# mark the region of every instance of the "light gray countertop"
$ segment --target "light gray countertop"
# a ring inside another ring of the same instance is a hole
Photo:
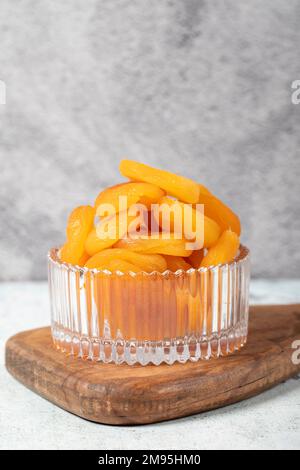
[[[133,449],[250,449],[254,448],[291,449],[300,449],[300,376],[299,376],[255,397],[227,407],[190,417],[153,425],[125,427],[101,425],[89,422],[64,411],[28,390],[12,378],[7,372],[4,365],[4,345],[8,337],[19,331],[49,324],[49,309],[47,283],[0,283],[0,445],[0,449]],[[300,280],[253,280],[251,284],[251,303],[300,303]]]

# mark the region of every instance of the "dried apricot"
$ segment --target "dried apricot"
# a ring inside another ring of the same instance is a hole
[[[98,269],[106,269],[112,272],[118,271],[125,272],[134,272],[136,273],[140,271],[140,267],[137,266],[123,259],[112,259],[108,262],[103,264],[102,267],[100,264]]]
[[[239,218],[229,207],[211,193],[207,187],[188,178],[162,170],[131,160],[122,160],[120,164],[120,173],[133,181],[115,185],[100,192],[95,201],[95,208],[88,206],[80,206],[73,210],[68,219],[66,241],[59,253],[62,261],[77,265],[100,269],[104,266],[113,266],[122,261],[124,268],[131,265],[143,271],[164,271],[167,267],[172,270],[211,265],[226,262],[234,257],[238,249],[241,226]],[[204,204],[204,214],[196,205]],[[96,214],[100,219],[95,227],[94,222]],[[141,204],[145,206],[143,213]],[[158,204],[154,208],[151,204]]]
[[[179,200],[190,203],[195,203],[199,200],[200,190],[199,185],[191,179],[171,173],[167,171],[154,168],[150,166],[131,160],[122,160],[119,167],[120,171],[123,176],[136,181],[141,181],[153,184],[161,188],[169,194],[178,198]]]
[[[202,249],[200,250],[194,250],[192,253],[186,260],[193,268],[197,269],[200,267],[202,260],[204,256],[204,250]]]
[[[94,222],[95,211],[93,207],[89,206],[81,206],[74,209],[71,213],[69,217],[66,232],[67,240],[60,250],[60,257],[63,262],[65,262],[77,265],[82,265],[86,261],[85,242]]]
[[[186,238],[191,239],[196,238],[198,234],[197,231],[197,215],[199,219],[199,222],[203,229],[203,247],[209,247],[214,245],[220,236],[221,231],[217,223],[207,216],[196,210],[190,206],[179,201],[164,196],[159,202],[161,206],[162,210],[159,215],[159,222],[161,227],[164,227],[164,205],[169,206],[170,211],[165,211],[165,214],[167,218],[166,222],[170,221],[170,230],[178,232],[176,228],[176,211],[179,216],[178,220],[179,220],[181,226],[184,230],[184,234]]]
[[[234,232],[229,230],[225,230],[222,234],[215,246],[211,247],[208,252],[204,257],[201,263],[201,267],[207,267],[211,266],[230,262],[234,259],[238,252],[240,242],[238,235]]]
[[[164,256],[167,263],[167,268],[170,270],[175,272],[176,271],[180,269],[183,270],[187,270],[191,268],[191,265],[186,262],[185,259],[179,256],[174,256],[166,255]]]
[[[119,206],[120,202],[120,197],[126,197],[127,208],[123,208],[124,211],[129,208],[134,204],[139,202],[148,206],[157,201],[166,193],[160,188],[152,184],[141,182],[127,182],[110,187],[101,192],[96,198],[95,205],[96,213],[99,206],[103,204],[110,204],[115,207],[116,213],[123,209]]]
[[[140,238],[137,239],[133,238],[120,239],[114,246],[117,248],[122,248],[141,253],[145,253],[147,254],[152,253],[177,256],[188,257],[192,252],[192,250],[187,250],[186,245],[187,241],[183,239],[178,239],[174,238],[170,239],[163,239],[161,238],[157,239],[149,237],[148,239],[144,239]]]
[[[239,237],[241,232],[241,226],[239,218],[231,209],[215,196],[211,194],[200,194],[198,203],[204,204],[204,214],[214,220],[218,224],[222,231],[227,230],[231,230],[235,232]]]
[[[142,271],[150,272],[155,271],[164,272],[167,268],[167,263],[163,256],[156,254],[146,254],[138,253],[124,249],[119,248],[112,248],[101,251],[90,258],[85,265],[87,267],[91,269],[101,267],[109,264],[113,260],[123,260],[135,265]]]
[[[133,222],[137,219],[136,215],[130,217],[126,211],[125,211],[111,216],[104,219],[99,222],[96,227],[92,229],[87,238],[85,244],[85,251],[91,256],[95,254],[104,249],[108,248],[112,246],[121,238],[127,233],[128,229]]]

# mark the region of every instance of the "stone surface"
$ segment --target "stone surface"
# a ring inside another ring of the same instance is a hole
[[[186,418],[153,425],[124,427],[101,425],[83,420],[62,410],[26,389],[7,373],[4,366],[4,345],[7,338],[18,331],[48,324],[50,315],[46,283],[0,283],[0,449],[96,449],[100,450],[125,449],[289,449],[300,449],[300,405],[299,401],[300,375],[254,398],[217,410]],[[251,286],[251,303],[300,303],[300,280],[279,280],[275,281],[253,280]]]
[[[161,166],[198,179],[206,184],[240,214],[244,229],[243,241],[252,249],[254,276],[299,277],[300,253],[298,249],[300,225],[299,184],[300,175],[299,134],[300,105],[291,104],[291,82],[300,78],[299,48],[300,32],[300,5],[298,0],[255,0],[248,2],[205,0],[122,0],[22,1],[2,0],[0,7],[0,77],[7,85],[7,105],[0,105],[0,211],[1,215],[0,254],[0,279],[40,279],[46,277],[45,254],[49,247],[62,242],[67,214],[74,206],[92,202],[100,189],[119,180],[118,162],[124,156]]]

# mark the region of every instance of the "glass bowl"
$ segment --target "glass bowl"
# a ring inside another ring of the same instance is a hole
[[[60,262],[57,248],[51,249],[48,255],[48,267],[51,308],[51,330],[55,347],[66,354],[105,363],[154,364],[194,361],[227,355],[238,350],[246,343],[248,328],[248,298],[250,271],[249,249],[241,245],[238,255],[232,263],[198,269],[145,273],[126,273],[84,268]]]

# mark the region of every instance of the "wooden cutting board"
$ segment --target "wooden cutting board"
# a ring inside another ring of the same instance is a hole
[[[300,372],[300,360],[300,348],[298,343],[298,351],[291,346],[296,340],[300,341],[300,305],[288,306],[258,306],[250,308],[250,327],[248,343],[242,351],[227,357],[194,363],[154,366],[132,366],[95,363],[68,357],[53,348],[49,327],[22,332],[9,339],[6,345],[6,367],[15,378],[32,390],[60,407],[86,419],[101,423],[118,424],[139,424],[156,422],[180,417],[209,410],[236,402],[257,394],[275,385]]]

